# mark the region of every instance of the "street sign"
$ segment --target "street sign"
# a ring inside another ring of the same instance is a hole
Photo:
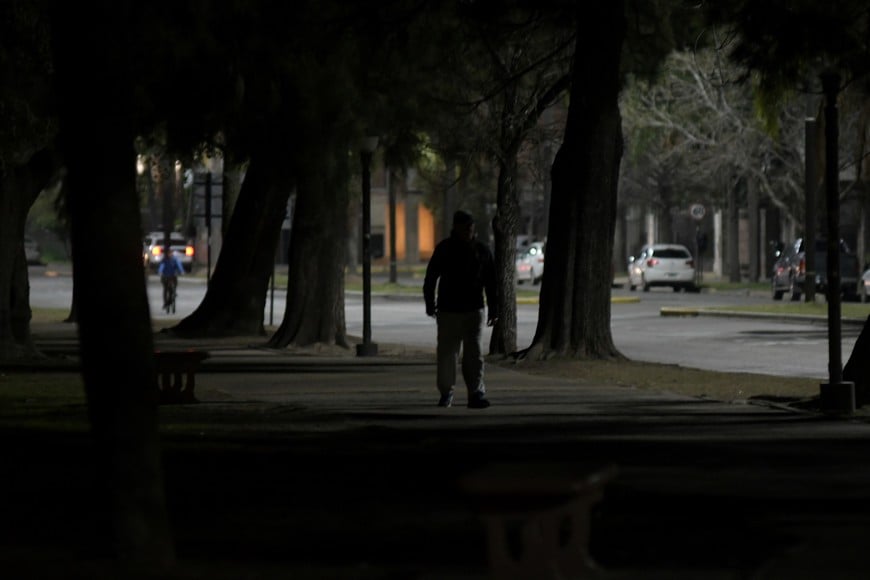
[[[692,218],[698,221],[702,220],[706,214],[706,210],[704,206],[700,204],[693,204],[690,208],[690,214]]]

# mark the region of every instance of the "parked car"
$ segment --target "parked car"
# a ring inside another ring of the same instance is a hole
[[[867,268],[864,272],[859,282],[859,286],[858,290],[860,297],[861,302],[864,303],[870,301],[870,268]]]
[[[40,246],[34,239],[28,236],[24,236],[24,245],[26,261],[27,265],[42,265],[42,259]]]
[[[683,289],[687,291],[696,291],[694,259],[688,248],[679,244],[651,244],[643,247],[640,254],[636,258],[630,256],[628,266],[628,281],[630,290],[634,291],[637,287],[641,287],[645,292],[656,286],[671,286],[675,292]]]
[[[517,282],[521,284],[527,281],[533,284],[538,284],[542,279],[544,268],[544,257],[545,243],[540,241],[532,242],[517,250],[516,269]]]
[[[163,258],[164,249],[163,245],[165,237],[164,232],[150,232],[143,238],[143,260],[146,266],[156,270]],[[170,251],[177,253],[186,271],[189,272],[192,270],[195,252],[194,247],[191,242],[180,233],[173,231],[170,235]]]
[[[806,269],[806,256],[803,238],[798,238],[792,243],[785,246],[774,263],[771,274],[771,291],[773,300],[781,300],[786,292],[794,302],[800,299],[805,289]],[[859,271],[857,257],[842,239],[839,244],[840,250],[840,288],[844,299],[857,300]],[[827,242],[823,239],[815,239],[815,290],[824,294],[827,290]]]

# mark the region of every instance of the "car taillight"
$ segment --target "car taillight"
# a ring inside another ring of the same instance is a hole
[[[660,261],[659,260],[655,258],[651,258],[646,261],[647,267],[653,267],[660,263]]]
[[[799,261],[798,270],[801,274],[805,274],[806,266],[805,258],[803,258]]]
[[[194,247],[189,245],[185,247],[185,256],[192,257],[194,254]]]
[[[686,261],[686,265],[690,267],[694,268],[694,263],[693,259],[690,259]]]
[[[162,253],[162,248],[158,246],[154,246],[151,251],[153,256],[160,256]]]

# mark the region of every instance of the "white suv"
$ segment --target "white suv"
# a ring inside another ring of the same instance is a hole
[[[165,234],[162,232],[150,232],[144,237],[143,244],[143,261],[145,265],[156,270],[163,258],[164,249],[163,246]],[[172,232],[170,235],[170,250],[178,255],[181,260],[182,264],[188,273],[192,270],[195,252],[194,247],[180,232]]]
[[[695,270],[693,256],[686,246],[675,244],[651,244],[643,247],[639,256],[629,258],[628,269],[629,288],[633,291],[639,286],[646,292],[653,286],[671,286],[675,292],[683,289],[690,291],[696,291],[695,278]]]

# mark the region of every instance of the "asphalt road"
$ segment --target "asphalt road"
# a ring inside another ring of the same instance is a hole
[[[828,339],[826,325],[770,320],[709,317],[664,317],[660,309],[667,307],[709,307],[770,302],[770,297],[739,294],[711,293],[690,294],[673,292],[669,289],[655,289],[646,293],[614,289],[613,296],[619,298],[631,297],[639,301],[631,303],[614,303],[612,307],[612,331],[615,344],[622,353],[633,360],[673,364],[709,370],[750,372],[780,376],[809,377],[823,379],[828,376]],[[375,296],[372,301],[372,338],[374,342],[395,343],[430,348],[435,347],[435,322],[424,315],[421,297],[403,297],[399,299]],[[69,275],[51,275],[52,269],[31,268],[31,303],[34,307],[69,308],[72,284]],[[179,285],[176,319],[188,315],[199,305],[205,291],[202,278],[181,277]],[[518,349],[529,345],[536,329],[538,305],[520,304],[518,308]],[[348,334],[362,336],[362,300],[359,294],[349,293],[346,302],[346,321]],[[279,325],[282,319],[285,305],[285,292],[277,290],[267,295],[264,318],[267,325]],[[154,319],[172,318],[161,311],[161,289],[158,278],[151,276],[147,290]],[[844,326],[841,346],[844,365],[852,351],[859,328]],[[483,338],[487,344],[491,332],[487,329]]]

